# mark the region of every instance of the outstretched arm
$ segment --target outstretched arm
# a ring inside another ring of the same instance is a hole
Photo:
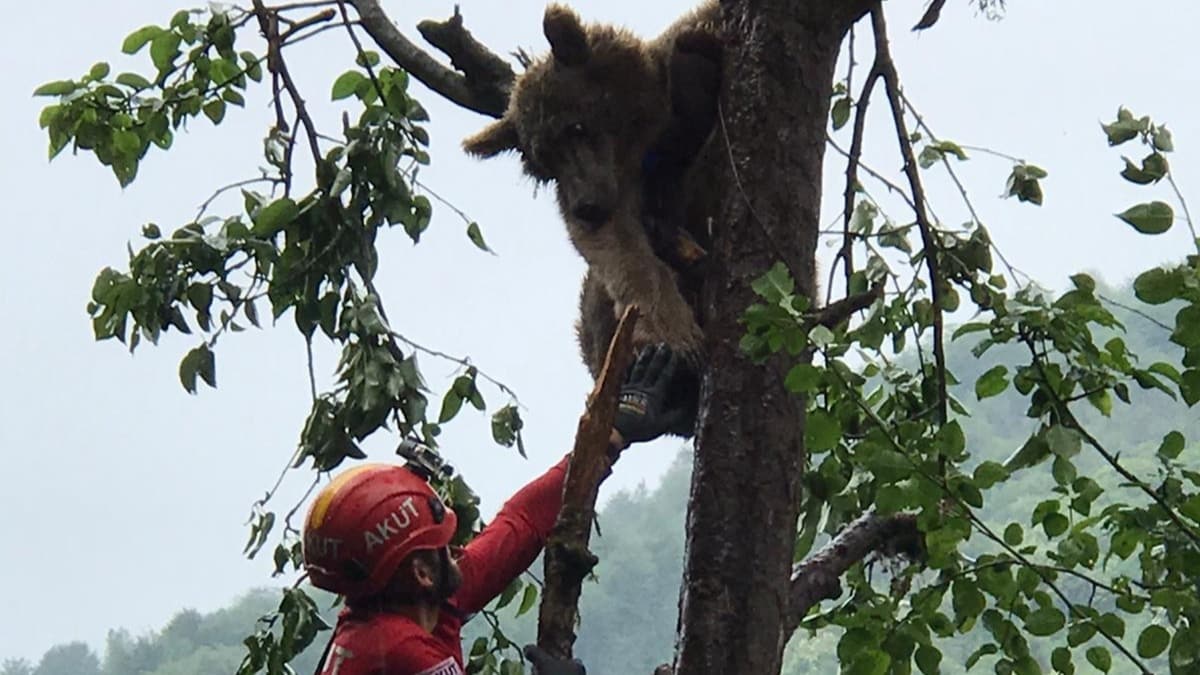
[[[569,454],[542,475],[521,489],[506,502],[492,522],[465,548],[459,564],[463,577],[463,584],[453,599],[460,610],[467,613],[477,612],[504,590],[511,581],[528,568],[540,553],[561,509]],[[669,406],[668,387],[680,359],[662,344],[642,350],[630,369],[621,391],[619,406],[610,442],[613,459],[630,444],[652,440],[675,425],[682,412]]]

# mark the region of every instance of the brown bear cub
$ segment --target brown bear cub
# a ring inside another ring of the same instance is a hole
[[[463,142],[467,152],[485,158],[513,149],[520,152],[525,172],[540,182],[555,182],[558,203],[572,242],[587,263],[577,328],[583,358],[594,378],[598,374],[618,318],[627,305],[637,304],[643,313],[634,336],[638,347],[661,342],[688,356],[694,367],[683,371],[675,387],[679,400],[694,409],[699,393],[698,369],[703,337],[694,309],[696,283],[688,278],[707,238],[706,223],[689,222],[688,213],[695,210],[692,190],[695,159],[708,142],[715,121],[720,72],[720,46],[714,31],[719,9],[712,1],[678,21],[654,41],[645,42],[624,29],[600,24],[583,25],[573,11],[555,4],[546,10],[543,27],[552,52],[532,63],[514,84],[505,116]],[[673,432],[690,437],[695,415]]]

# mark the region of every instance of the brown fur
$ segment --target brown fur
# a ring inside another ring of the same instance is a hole
[[[678,36],[711,26],[717,11],[715,1],[686,16],[650,43],[621,28],[595,24],[584,26],[570,9],[556,5],[547,8],[543,29],[552,47],[552,53],[534,62],[515,84],[505,116],[463,143],[466,151],[485,158],[507,150],[520,151],[526,173],[540,181],[555,181],[558,201],[571,240],[589,266],[581,295],[581,315],[578,329],[582,354],[593,375],[598,373],[617,317],[628,304],[637,304],[643,313],[634,338],[639,345],[661,342],[695,357],[701,349],[702,335],[691,305],[684,297],[677,272],[656,255],[642,223],[642,159],[671,122],[671,103],[668,65]]]

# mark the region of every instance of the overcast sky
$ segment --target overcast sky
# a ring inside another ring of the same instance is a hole
[[[94,275],[106,265],[122,268],[143,224],[154,220],[167,231],[187,222],[216,186],[255,175],[271,110],[260,89],[217,130],[203,120],[178,137],[170,153],[151,152],[136,183],[123,191],[91,155],[46,161],[46,138],[35,122],[46,100],[29,96],[45,80],[79,77],[97,60],[112,61],[115,73],[132,68],[118,50],[124,36],[141,25],[166,22],[179,5],[173,0],[10,2],[0,34],[3,148],[0,182],[6,212],[0,266],[0,477],[0,579],[4,579],[0,656],[36,659],[51,644],[82,638],[101,649],[106,629],[153,630],[182,608],[218,609],[248,587],[270,583],[268,561],[241,558],[248,506],[269,487],[293,450],[309,403],[303,344],[288,316],[278,327],[224,336],[217,350],[218,388],[189,397],[177,383],[177,361],[199,340],[175,334],[130,356],[117,342],[94,343],[85,309]],[[902,29],[918,19],[922,2],[888,2],[895,54],[909,95],[942,137],[1005,151],[1048,169],[1046,205],[1040,209],[999,199],[1009,164],[975,153],[963,170],[993,238],[1020,268],[1055,287],[1080,268],[1119,283],[1148,265],[1181,255],[1190,244],[1182,226],[1154,240],[1134,234],[1110,215],[1137,201],[1169,197],[1165,188],[1134,190],[1116,177],[1120,154],[1105,147],[1099,128],[1123,103],[1170,125],[1181,153],[1172,164],[1186,192],[1200,196],[1198,92],[1193,40],[1200,13],[1193,2],[1011,1],[1004,21],[985,21],[963,0],[953,0],[935,30],[916,36]],[[418,342],[464,356],[517,391],[525,408],[528,462],[491,442],[486,416],[467,411],[444,434],[445,451],[482,494],[486,512],[568,450],[590,381],[578,357],[572,329],[582,263],[568,243],[551,195],[521,178],[514,158],[479,163],[462,155],[458,142],[487,121],[415,88],[432,115],[432,164],[422,179],[481,224],[496,258],[474,250],[457,215],[436,204],[433,225],[417,248],[399,230],[381,238],[383,261],[379,284],[396,328]],[[502,54],[522,47],[541,52],[541,2],[459,1],[474,34]],[[343,33],[331,33],[289,56],[307,97],[328,128],[335,129],[339,109],[327,104],[330,83],[353,58]],[[650,36],[691,5],[680,1],[589,0],[573,3],[586,18],[623,23]],[[656,481],[681,444],[668,438],[628,452],[604,492]],[[875,100],[869,158],[876,168],[895,174],[900,165],[880,98]],[[453,3],[384,3],[408,32],[421,18],[445,18]],[[931,178],[939,216],[952,225],[968,219],[948,183]],[[829,155],[827,214],[840,209],[842,160]],[[453,365],[421,356],[430,385],[439,395],[453,375]],[[285,509],[302,493],[311,474],[299,471],[287,481],[276,505]],[[337,356],[327,347],[318,352],[317,371],[327,385]],[[396,439],[381,435],[370,444],[373,458],[387,459]],[[505,402],[500,393],[485,388],[490,406]]]

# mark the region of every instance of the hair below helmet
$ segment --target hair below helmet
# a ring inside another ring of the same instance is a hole
[[[323,488],[311,504],[304,524],[303,543],[304,566],[315,587],[350,597],[363,597],[378,593],[387,585],[401,562],[414,551],[440,548],[449,544],[458,526],[455,513],[447,508],[425,480],[405,467],[385,464],[367,464],[344,471]]]

